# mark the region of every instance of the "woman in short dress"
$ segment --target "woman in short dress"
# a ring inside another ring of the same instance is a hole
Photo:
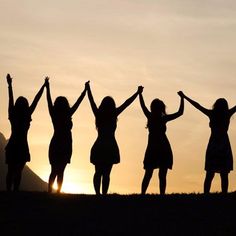
[[[87,81],[86,85],[88,96],[91,106],[93,112],[96,120],[96,127],[98,132],[98,136],[91,150],[90,162],[95,165],[95,172],[93,180],[94,186],[95,191],[97,195],[100,195],[100,190],[101,182],[102,180],[102,194],[107,194],[109,186],[110,180],[110,173],[112,169],[113,164],[116,164],[120,162],[120,158],[119,149],[115,137],[115,132],[117,125],[117,117],[136,99],[137,95],[141,93],[143,88],[139,85],[138,91],[123,103],[121,106],[117,107],[113,98],[109,96],[104,97],[99,107],[95,104],[90,87],[89,83]]]
[[[210,191],[212,181],[214,177],[215,173],[220,173],[221,181],[221,185],[222,193],[228,193],[228,175],[231,170],[233,170],[233,157],[230,143],[227,131],[228,131],[231,116],[236,112],[236,106],[230,109],[229,109],[227,100],[223,98],[217,99],[214,104],[212,109],[207,109],[205,108],[195,101],[184,95],[184,98],[192,104],[196,108],[208,117],[210,121],[209,125],[211,130],[211,133],[206,152],[205,164],[205,168],[206,174],[204,184],[204,193],[208,194]]]
[[[36,95],[30,107],[28,101],[24,96],[19,96],[14,104],[14,99],[12,85],[12,78],[8,73],[7,77],[9,100],[8,114],[11,125],[11,135],[9,140],[5,148],[6,160],[6,164],[8,165],[8,169],[6,179],[6,185],[7,191],[18,191],[20,185],[22,172],[24,167],[26,163],[30,161],[30,155],[27,137],[30,126],[31,121],[32,121],[31,117],[42,95],[45,85],[45,84],[41,87],[39,91]]]
[[[179,110],[175,113],[171,114],[166,114],[165,106],[164,102],[158,99],[153,100],[150,107],[150,112],[146,106],[142,94],[139,95],[141,107],[144,113],[147,118],[147,127],[149,131],[148,142],[145,154],[144,161],[144,166],[145,172],[141,188],[141,194],[145,194],[149,184],[151,178],[153,174],[154,169],[159,169],[159,187],[161,195],[165,194],[166,186],[166,177],[168,169],[172,169],[173,160],[173,156],[170,144],[166,135],[166,126],[167,122],[175,119],[182,115],[184,110],[184,100],[180,91],[179,94],[181,98]]]
[[[49,150],[49,161],[51,165],[51,172],[49,177],[48,186],[48,192],[50,193],[52,192],[53,184],[57,177],[57,192],[60,193],[62,188],[64,173],[65,168],[68,163],[70,163],[72,152],[72,135],[71,130],[73,125],[72,120],[72,116],[79,106],[83,99],[86,93],[85,89],[72,107],[70,107],[69,103],[66,97],[60,96],[56,98],[54,104],[52,102],[49,83],[49,79],[50,78],[46,77],[47,99],[49,112],[51,117],[54,129],[54,133],[50,143]]]

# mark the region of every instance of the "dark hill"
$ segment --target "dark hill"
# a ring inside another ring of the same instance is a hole
[[[38,176],[27,166],[25,166],[25,167],[22,174],[22,179],[20,188],[21,190],[34,191],[46,191],[47,187],[47,183],[45,182]],[[0,190],[5,190],[5,179],[7,170],[7,166],[5,163],[5,151],[4,149],[7,142],[7,141],[2,133],[0,133]]]

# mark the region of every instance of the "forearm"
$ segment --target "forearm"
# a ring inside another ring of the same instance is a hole
[[[137,92],[135,93],[129,98],[125,101],[123,105],[124,105],[124,108],[128,107],[135,99],[138,95],[140,93]]]
[[[92,110],[94,114],[95,116],[97,111],[97,106],[96,105],[92,94],[90,86],[87,88],[88,97]]]
[[[181,97],[180,102],[180,104],[178,112],[179,116],[182,115],[183,115],[184,109],[184,99],[185,98]]]
[[[117,109],[117,115],[118,115],[126,109],[135,99],[139,93],[138,92],[138,91],[135,93],[129,98],[119,107]]]
[[[49,84],[46,88],[46,94],[48,106],[49,112],[51,112],[53,104],[52,103],[51,94],[50,90],[50,87]]]
[[[10,117],[10,114],[14,105],[14,98],[13,93],[12,84],[8,84],[8,92],[9,98],[8,111]]]
[[[42,95],[45,85],[42,85],[42,86],[36,95],[34,100],[37,102],[39,101]]]
[[[185,95],[184,98],[191,104],[195,107],[199,109],[200,105],[199,103],[193,100]]]
[[[209,110],[202,106],[200,104],[186,96],[185,94],[184,97],[184,98],[197,109],[203,113],[204,114],[208,116],[210,115],[210,110]]]
[[[12,85],[10,84],[9,83],[8,88],[9,100],[9,104],[13,105],[14,102],[13,93]]]
[[[44,88],[45,85],[43,85],[38,92],[35,97],[30,107],[30,109],[31,115],[33,113],[42,95]]]
[[[139,97],[140,105],[142,109],[144,114],[147,116],[148,116],[149,112],[145,104],[143,97],[143,96],[140,92]]]
[[[77,109],[84,98],[86,93],[86,89],[84,89],[80,96],[77,100],[75,104],[72,106],[71,111],[72,116],[73,114]]]
[[[231,108],[230,111],[230,116],[234,114],[236,111],[236,106],[235,106]]]

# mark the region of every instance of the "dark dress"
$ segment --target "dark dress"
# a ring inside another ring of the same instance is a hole
[[[49,158],[50,164],[63,164],[70,163],[70,161],[72,153],[72,136],[71,132],[72,126],[72,121],[71,116],[66,114],[62,115],[55,114],[55,112],[53,112],[51,116],[54,128],[54,133],[50,143],[49,150]]]
[[[149,132],[147,149],[146,150],[144,160],[144,169],[148,169],[165,168],[172,169],[173,161],[173,156],[170,144],[166,135],[166,125],[167,121],[164,116],[160,118],[157,120],[152,119],[150,114],[148,120],[148,128]]]
[[[227,133],[230,121],[230,113],[225,116],[216,118],[213,113],[212,110],[209,114],[211,133],[211,134],[207,148],[206,154],[205,165],[205,170],[207,171],[220,172],[229,172],[234,169],[233,168],[233,157],[230,143],[229,138]]]
[[[9,164],[23,164],[30,161],[30,156],[27,138],[28,132],[30,125],[31,120],[31,116],[29,112],[23,115],[17,115],[13,113],[9,115],[9,119],[11,124],[11,135],[9,140],[5,148],[6,159],[6,163]]]
[[[90,162],[95,165],[109,165],[116,164],[120,162],[120,157],[119,150],[115,137],[115,132],[117,125],[117,116],[115,116],[110,119],[104,120],[99,121],[97,126],[98,136],[93,146],[92,147],[90,157]],[[99,120],[99,114],[96,114],[96,120]]]

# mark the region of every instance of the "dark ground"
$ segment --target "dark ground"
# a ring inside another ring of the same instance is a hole
[[[41,192],[26,192],[12,193],[0,192],[0,235],[236,235],[236,192],[227,194],[229,195],[213,194],[206,196],[199,194],[176,194],[163,196],[155,195],[148,195],[144,196],[136,195],[108,195],[104,197],[99,197],[92,195],[62,194],[60,195]]]

